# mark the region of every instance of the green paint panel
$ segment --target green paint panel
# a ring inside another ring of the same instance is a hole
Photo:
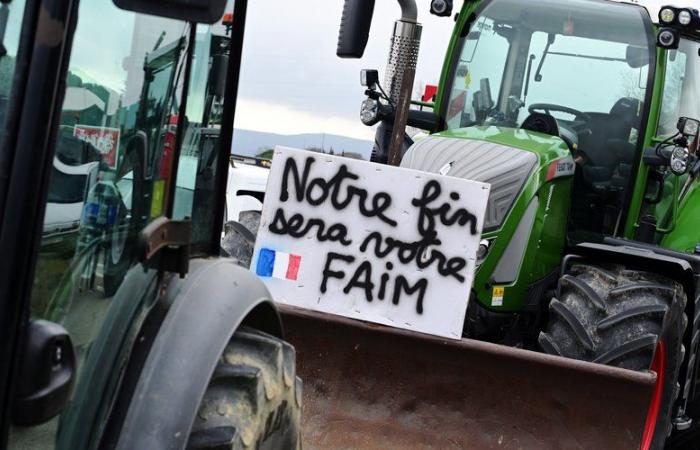
[[[698,245],[700,245],[700,180],[694,179],[683,197],[679,206],[679,210],[674,229],[667,235],[663,239],[661,243],[663,247],[682,252],[693,253]]]
[[[547,176],[550,165],[554,162],[570,156],[570,152],[564,142],[559,138],[525,130],[500,127],[471,127],[438,133],[435,135],[449,138],[477,140],[504,145],[534,153],[538,156],[539,164],[527,182],[500,229],[483,235],[484,239],[495,238],[487,256],[477,271],[474,284],[475,299],[488,309],[501,312],[515,312],[521,310],[525,305],[527,290],[530,284],[545,277],[559,266],[565,243],[566,229],[573,177],[569,176],[548,181]],[[525,212],[535,197],[540,201],[517,279],[512,283],[505,286],[502,303],[493,304],[493,286],[491,282],[492,275],[508,246]]]

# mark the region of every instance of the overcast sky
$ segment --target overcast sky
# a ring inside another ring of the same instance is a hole
[[[393,23],[400,15],[400,9],[396,0],[377,0],[369,43],[364,57],[359,60],[340,59],[335,56],[338,29],[343,5],[343,0],[258,0],[249,2],[238,105],[235,126],[239,128],[283,134],[311,133],[322,132],[372,140],[374,131],[360,123],[359,110],[364,90],[359,83],[359,73],[362,68],[375,68],[380,70],[380,79],[383,80]],[[419,21],[424,25],[416,82],[437,84],[445,52],[454,23],[453,18],[438,18],[429,14],[429,0],[419,0]]]
[[[373,129],[363,126],[359,120],[359,109],[364,90],[359,84],[359,71],[363,68],[378,68],[383,81],[393,23],[400,15],[400,9],[396,0],[377,0],[369,43],[364,57],[360,60],[346,60],[335,57],[338,27],[344,0],[257,0],[249,2],[239,97],[235,126],[239,128],[283,134],[311,133],[322,132],[367,139],[373,139]],[[451,18],[439,18],[429,14],[430,0],[418,0],[419,20],[424,27],[417,71],[416,85],[437,84],[444,56],[454,22]],[[639,0],[642,4],[658,6],[672,0]],[[463,2],[455,0],[455,12]],[[695,0],[682,0],[676,3],[686,4]]]

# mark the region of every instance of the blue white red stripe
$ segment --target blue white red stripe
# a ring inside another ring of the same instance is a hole
[[[261,277],[269,277],[290,280],[297,280],[301,259],[299,255],[280,252],[266,248],[262,248],[259,253],[256,268],[256,274]]]

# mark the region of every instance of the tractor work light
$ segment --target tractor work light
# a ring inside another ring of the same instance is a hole
[[[680,40],[678,31],[674,29],[670,28],[662,28],[659,32],[657,39],[657,42],[660,47],[667,49],[678,49]]]
[[[697,9],[683,8],[679,9],[671,6],[666,6],[661,9],[659,13],[659,21],[664,26],[679,26],[685,28],[693,28],[700,27],[700,14]]]
[[[661,23],[665,25],[670,25],[675,21],[676,17],[676,10],[670,7],[666,7],[661,9],[659,13],[659,18]]]
[[[431,0],[430,10],[431,14],[442,17],[450,16],[452,12],[453,6],[453,0]]]
[[[700,121],[691,118],[683,117],[679,119],[677,127],[680,133],[684,136],[688,138],[693,138],[697,137],[700,130]]]
[[[361,85],[366,87],[373,88],[379,80],[378,70],[368,69],[362,69],[360,75]]]
[[[692,22],[693,17],[691,12],[688,10],[681,10],[678,15],[678,21],[681,25],[686,26],[690,25]]]

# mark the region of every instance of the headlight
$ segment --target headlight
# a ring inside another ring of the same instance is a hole
[[[689,154],[688,149],[683,147],[676,147],[673,151],[671,156],[670,165],[671,170],[674,174],[679,176],[685,174],[687,170]]]
[[[375,124],[380,120],[379,115],[379,101],[369,98],[368,98],[363,101],[361,108],[360,116],[362,123],[368,126],[371,126]]]
[[[687,152],[684,148],[680,147],[678,147],[674,149],[673,154],[672,154],[674,158],[679,159],[685,159],[683,158],[687,157]]]
[[[686,26],[690,25],[692,21],[692,15],[690,11],[688,10],[681,10],[678,15],[678,21],[681,25]]]
[[[675,29],[665,28],[660,30],[657,40],[659,46],[668,49],[677,49],[679,45],[679,38],[678,33]]]
[[[664,8],[660,11],[659,16],[660,22],[667,25],[673,23],[676,17],[676,11],[670,8]]]
[[[681,175],[685,174],[687,167],[686,163],[680,160],[676,159],[674,159],[671,163],[671,169],[673,173],[680,176]]]
[[[484,260],[488,253],[491,243],[488,239],[483,239],[480,243],[476,254],[477,260],[477,264],[479,264]]]

